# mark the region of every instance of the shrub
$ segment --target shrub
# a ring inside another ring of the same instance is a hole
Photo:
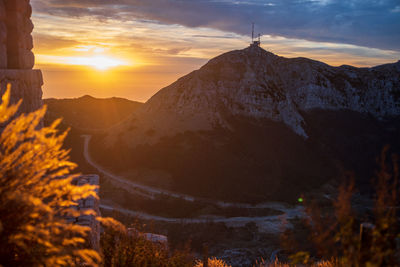
[[[176,267],[180,266],[185,267],[193,266],[193,256],[187,251],[176,251],[172,253],[169,250],[166,244],[151,242],[137,232],[130,232],[119,222],[111,218],[100,218],[104,230],[101,237],[101,245],[104,262],[104,267],[142,266],[141,267],[159,266],[162,267]]]
[[[393,155],[390,162],[386,157],[388,149],[386,146],[382,151],[381,155],[378,159],[380,169],[375,178],[375,186],[376,192],[374,198],[374,206],[373,211],[368,217],[364,214],[363,222],[352,207],[352,198],[355,191],[353,182],[342,185],[339,189],[338,197],[333,203],[334,213],[325,211],[324,212],[315,205],[310,205],[306,208],[308,216],[309,239],[314,245],[313,249],[305,252],[301,251],[291,256],[292,263],[305,263],[310,264],[315,260],[309,256],[313,254],[318,258],[329,259],[333,258],[334,266],[400,266],[400,262],[396,242],[399,237],[399,221],[397,211],[400,203],[398,198],[399,192],[397,156]]]
[[[335,267],[340,266],[335,260],[327,261],[323,261],[317,262],[313,264],[292,264],[294,263],[289,264],[280,262],[277,258],[275,261],[271,263],[267,263],[263,260],[259,263],[257,263],[253,266],[256,267],[288,267],[299,266],[322,267]]]
[[[208,261],[208,267],[231,267],[231,266],[227,264],[222,260],[215,258],[209,258]],[[193,267],[203,267],[204,265],[202,261],[197,261],[195,266]]]
[[[59,134],[56,128],[61,120],[56,120],[51,126],[41,128],[40,125],[46,111],[46,107],[31,113],[16,117],[16,113],[21,102],[15,105],[9,105],[10,91],[9,86],[3,97],[0,106],[0,125],[4,126],[0,136],[0,265],[7,266],[74,266],[84,264],[96,267],[100,259],[98,253],[92,250],[84,248],[85,239],[89,228],[68,223],[63,219],[67,216],[76,217],[85,214],[90,214],[94,211],[78,211],[73,208],[77,205],[77,200],[91,196],[96,197],[95,186],[76,186],[70,183],[76,176],[70,175],[70,171],[75,168],[75,164],[68,161],[68,151],[61,148],[67,132]]]

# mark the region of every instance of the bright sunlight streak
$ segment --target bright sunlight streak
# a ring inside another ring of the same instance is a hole
[[[93,67],[99,70],[106,70],[110,68],[119,66],[124,65],[126,65],[126,63],[120,60],[109,57],[103,56],[94,56],[92,57],[72,57],[67,60],[67,64],[76,65],[88,66]]]
[[[42,55],[38,54],[36,57],[39,64],[41,63],[50,62],[54,64],[70,65],[81,66],[88,66],[102,71],[107,70],[114,67],[123,66],[130,66],[134,63],[122,60],[108,56],[103,55],[81,56],[64,56]]]

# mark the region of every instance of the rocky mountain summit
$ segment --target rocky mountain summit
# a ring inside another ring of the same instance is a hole
[[[148,130],[152,129],[152,138],[145,138],[154,142],[156,137],[187,131],[208,130],[218,127],[231,128],[226,117],[235,116],[242,116],[258,119],[268,119],[279,122],[283,122],[296,133],[307,139],[309,134],[305,130],[305,122],[302,112],[315,109],[332,110],[347,110],[370,114],[374,117],[379,119],[389,116],[396,116],[400,114],[400,62],[369,68],[357,68],[349,66],[333,67],[323,63],[305,58],[297,58],[291,59],[280,57],[255,46],[251,46],[245,49],[229,52],[214,58],[201,68],[185,76],[169,86],[161,90],[155,95],[136,113],[135,120],[136,129]]]
[[[143,168],[165,171],[168,182],[173,189],[219,193],[228,191],[224,187],[228,183],[235,184],[236,190],[229,186],[230,193],[247,195],[252,191],[251,196],[272,197],[282,190],[294,192],[294,184],[297,193],[309,185],[320,184],[340,175],[343,170],[356,171],[356,176],[369,181],[375,167],[374,160],[384,145],[389,144],[396,150],[398,141],[400,110],[400,62],[369,68],[359,68],[348,66],[333,67],[323,63],[305,58],[285,58],[273,54],[253,45],[245,49],[228,52],[213,59],[199,69],[181,78],[169,86],[162,89],[143,105],[128,119],[113,128],[104,140],[98,143],[107,150],[108,159],[99,159],[110,165],[117,164],[119,169],[134,169]]]

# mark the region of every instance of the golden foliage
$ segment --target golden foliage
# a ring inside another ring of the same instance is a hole
[[[105,267],[114,267],[135,266],[148,267],[152,266],[165,267],[189,267],[193,266],[193,260],[192,255],[186,251],[171,253],[166,244],[151,242],[137,232],[136,231],[130,232],[119,222],[111,218],[99,218],[104,229],[101,238],[101,245],[104,262],[103,263]]]
[[[222,260],[218,259],[214,257],[208,259],[208,267],[231,267],[231,266],[227,264]],[[195,266],[193,267],[203,267],[203,265],[204,265],[202,261],[197,261]]]
[[[91,196],[98,198],[95,192],[96,187],[91,185],[77,186],[71,183],[77,175],[70,175],[70,171],[77,166],[68,160],[68,152],[61,147],[68,132],[59,134],[56,128],[61,120],[56,120],[51,126],[40,128],[46,110],[46,106],[30,114],[23,114],[14,118],[20,104],[9,105],[10,90],[9,86],[3,97],[0,106],[0,125],[5,126],[0,135],[0,265],[7,266],[74,266],[84,263],[95,267],[100,260],[98,253],[92,250],[84,249],[85,238],[89,228],[65,222],[65,216],[76,217],[82,215],[82,211],[77,211],[74,207],[78,205],[77,200]]]
[[[263,260],[259,263],[258,263],[253,267],[290,267],[299,266],[306,267],[304,266],[317,267],[338,267],[343,265],[339,265],[336,260],[326,261],[321,261],[316,263],[310,264],[295,264],[291,263],[291,264],[286,263],[282,263],[277,259],[272,263],[267,263]]]

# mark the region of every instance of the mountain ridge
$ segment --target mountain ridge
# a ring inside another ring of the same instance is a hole
[[[253,47],[226,53],[211,60],[201,68],[183,77],[161,90],[121,124],[115,127],[105,136],[93,139],[93,152],[98,162],[129,179],[161,185],[172,191],[180,191],[190,194],[209,197],[217,197],[231,201],[260,201],[296,199],[302,193],[346,176],[347,171],[353,171],[357,182],[369,183],[376,166],[375,159],[385,145],[392,144],[392,152],[400,152],[400,115],[400,62],[369,68],[333,67],[321,62],[302,58],[289,59],[277,56],[260,48]],[[164,175],[151,175],[154,170]]]
[[[136,125],[135,129],[151,128],[155,134],[151,137],[141,141],[152,143],[156,142],[158,137],[168,134],[172,135],[183,131],[211,130],[215,125],[230,129],[229,124],[224,117],[226,113],[233,116],[245,116],[283,122],[296,133],[305,138],[309,138],[304,128],[304,119],[299,111],[305,111],[313,109],[336,110],[348,110],[370,114],[377,118],[389,116],[396,116],[400,114],[400,106],[397,100],[400,96],[400,62],[382,65],[370,68],[359,68],[348,66],[333,67],[321,62],[305,58],[294,58],[290,59],[278,56],[257,47],[252,46],[242,50],[237,50],[225,53],[212,59],[198,70],[192,72],[159,91],[140,108],[133,119]],[[146,120],[157,121],[151,127]],[[139,143],[133,141],[133,146]]]
[[[85,95],[80,97],[59,99],[53,98],[44,99],[43,101],[48,107],[48,111],[46,115],[46,120],[52,121],[60,117],[63,118],[63,122],[68,125],[78,128],[93,129],[102,129],[107,128],[127,117],[138,108],[142,105],[142,103],[118,97],[104,98],[96,98],[89,95]]]

